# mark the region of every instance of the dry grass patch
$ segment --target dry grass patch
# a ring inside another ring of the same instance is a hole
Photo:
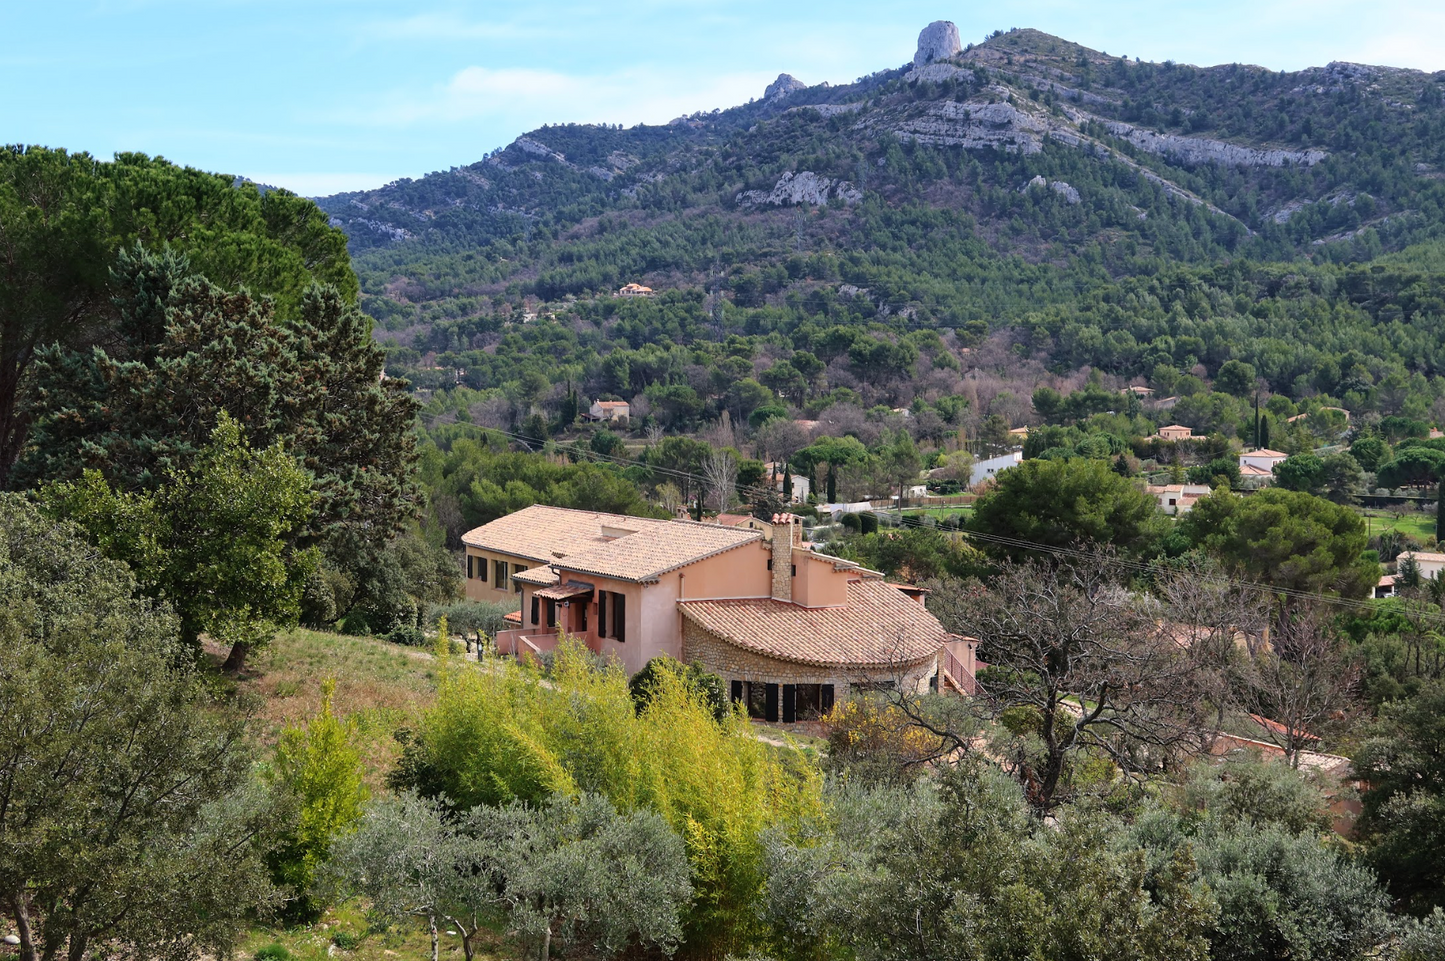
[[[322,683],[330,676],[337,680],[333,707],[339,717],[356,720],[369,785],[378,786],[399,750],[392,735],[398,728],[411,726],[434,698],[437,681],[435,662],[428,652],[394,645],[383,640],[299,629],[279,635],[268,648],[252,656],[247,671],[234,682],[237,692],[257,695],[256,733],[264,744],[272,744],[285,727],[303,724],[320,711]],[[208,644],[207,653],[219,663],[226,651]]]

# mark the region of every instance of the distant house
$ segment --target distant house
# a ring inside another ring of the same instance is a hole
[[[1160,428],[1154,437],[1161,440],[1172,442],[1193,439],[1192,429],[1181,425],[1171,425]]]
[[[1208,485],[1172,484],[1170,485],[1148,485],[1145,490],[1157,499],[1163,512],[1172,516],[1187,513],[1199,498],[1210,494],[1212,490]]]
[[[1382,599],[1395,596],[1397,592],[1397,586],[1398,580],[1397,575],[1390,575],[1388,574],[1381,577],[1373,591],[1373,597],[1376,599]]]
[[[1143,386],[1136,386],[1125,387],[1125,393],[1129,393],[1141,399],[1147,399],[1152,397],[1155,392],[1153,389]]]
[[[782,463],[768,462],[763,465],[765,474],[773,478],[773,488],[790,503],[806,503],[811,493],[811,485],[807,476],[800,474],[793,474],[791,478],[792,486],[791,492],[784,492],[783,487],[784,478],[787,474],[786,466]]]
[[[1248,467],[1272,476],[1274,467],[1289,457],[1285,453],[1269,449],[1255,449],[1241,454],[1239,458],[1239,464],[1242,476],[1245,476],[1245,468]]]
[[[1010,429],[1008,433],[1011,438],[1018,441],[1022,441],[1027,439],[1030,429],[1026,426]]]
[[[589,420],[609,423],[624,422],[630,419],[630,403],[623,401],[594,401],[588,411]]]
[[[1021,451],[1012,451],[1002,455],[974,462],[969,482],[971,486],[993,477],[999,472],[1022,462],[1023,456]]]
[[[662,654],[720,675],[733,701],[759,720],[790,722],[819,717],[854,689],[974,693],[976,640],[949,634],[926,608],[920,591],[887,583],[880,574],[843,559],[817,553],[801,540],[801,526],[791,514],[774,515],[770,531],[678,520],[658,520],[537,506],[518,511],[468,532],[463,538],[468,556],[546,558],[520,575],[520,627],[496,634],[499,653],[533,659],[556,649],[564,633],[633,674]]]
[[[653,296],[654,292],[652,288],[635,283],[628,283],[617,291],[617,297],[648,297]]]
[[[1402,561],[1408,558],[1414,560],[1420,576],[1422,580],[1429,580],[1438,578],[1445,569],[1445,553],[1429,552],[1407,552],[1400,555],[1397,561]]]

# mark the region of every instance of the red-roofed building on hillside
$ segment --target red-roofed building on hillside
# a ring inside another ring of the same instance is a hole
[[[744,703],[753,716],[772,721],[808,720],[825,712],[855,685],[974,693],[975,641],[948,634],[923,604],[923,591],[885,583],[881,574],[812,550],[801,538],[801,525],[787,513],[758,526],[647,519],[533,506],[470,531],[464,537],[468,559],[468,596],[479,599],[497,587],[472,583],[493,572],[497,562],[529,564],[508,582],[520,596],[521,627],[496,636],[500,653],[532,658],[554,649],[566,633],[598,654],[615,658],[631,675],[661,654],[702,666],[725,680],[734,700]]]

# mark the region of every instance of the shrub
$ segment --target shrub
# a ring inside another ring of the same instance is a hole
[[[353,933],[342,931],[338,931],[332,934],[332,944],[337,948],[343,950],[354,950],[360,946],[361,942],[361,938]]]
[[[294,957],[290,951],[282,944],[274,942],[259,949],[254,955],[255,961],[291,961]]]
[[[385,639],[393,643],[414,647],[421,647],[427,645],[427,639],[422,629],[414,626],[402,625],[393,628],[385,635]]]

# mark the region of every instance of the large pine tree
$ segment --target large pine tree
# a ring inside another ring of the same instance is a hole
[[[331,287],[315,285],[301,295],[294,319],[279,321],[273,300],[225,290],[190,272],[185,258],[135,249],[121,255],[112,280],[117,321],[107,345],[81,350],[54,345],[39,352],[34,368],[34,398],[39,414],[12,480],[24,486],[73,479],[90,467],[121,490],[151,490],[171,471],[185,468],[208,440],[223,410],[236,419],[257,448],[280,442],[312,476],[317,496],[315,517],[302,539],[315,542],[348,528],[364,532],[368,541],[386,539],[412,513],[415,496],[412,425],[417,405],[399,381],[382,379],[383,354],[370,337],[369,320]]]

